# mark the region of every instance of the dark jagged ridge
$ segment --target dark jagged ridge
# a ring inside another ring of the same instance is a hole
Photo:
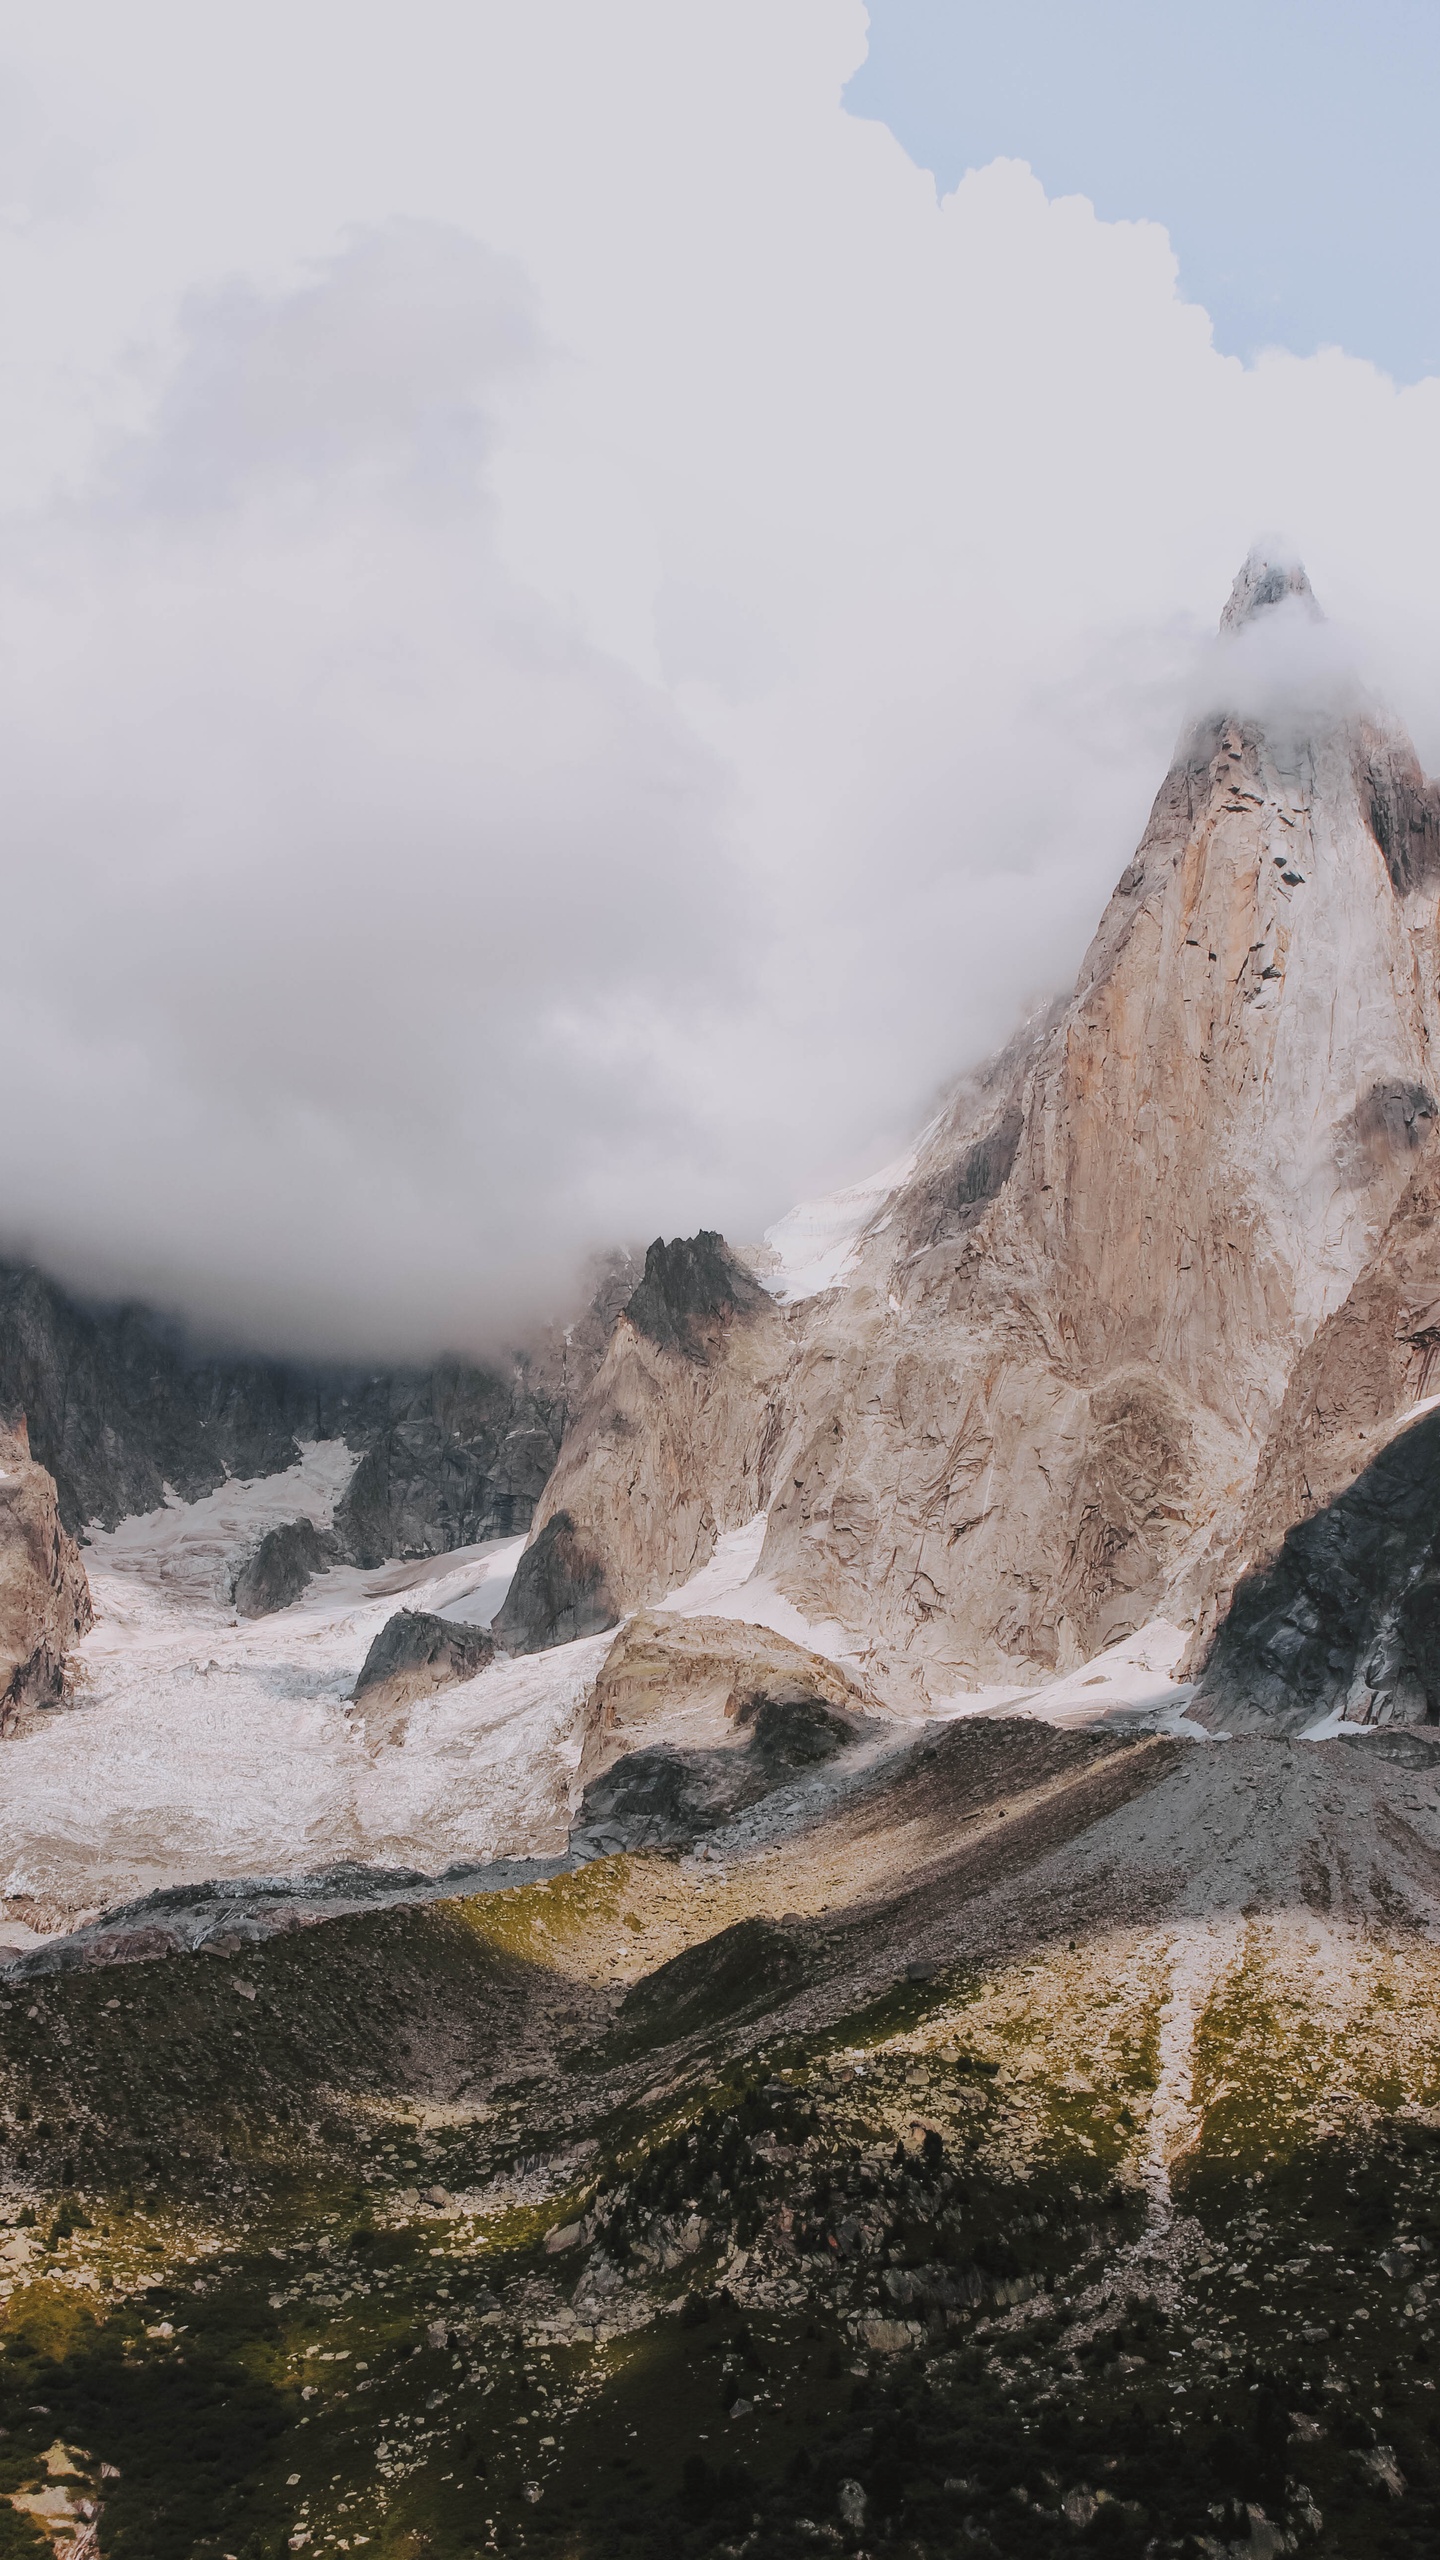
[[[702,1362],[708,1358],[720,1331],[730,1320],[764,1310],[770,1302],[764,1290],[716,1231],[701,1231],[692,1238],[656,1239],[648,1249],[643,1277],[626,1304],[625,1313],[635,1328],[661,1346]]]
[[[338,1554],[364,1567],[517,1534],[527,1528],[563,1437],[571,1403],[593,1375],[633,1268],[629,1256],[616,1256],[579,1325],[516,1361],[508,1375],[455,1359],[391,1370],[197,1354],[181,1329],[143,1306],[84,1306],[34,1267],[0,1264],[0,1417],[27,1416],[32,1450],[56,1480],[62,1519],[73,1532],[159,1507],[168,1484],[185,1500],[199,1499],[227,1480],[276,1474],[297,1462],[300,1440],[341,1438],[361,1459],[334,1522]]]

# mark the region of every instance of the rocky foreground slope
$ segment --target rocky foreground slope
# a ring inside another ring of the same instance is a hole
[[[979,1718],[946,1727],[853,1777],[816,1820],[717,1829],[694,1853],[606,1858],[510,1892],[358,1915],[256,1941],[219,1931],[204,1954],[33,1972],[0,1991],[4,2165],[0,2205],[0,2500],[8,2553],[67,2546],[129,2560],[280,2560],[288,2552],[541,2552],[622,2560],[799,2560],[802,2553],[1037,2556],[1429,2555],[1440,2536],[1440,1794],[1360,1742],[1203,1744]]]

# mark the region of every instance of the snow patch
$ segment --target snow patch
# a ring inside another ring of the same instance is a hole
[[[837,1621],[808,1622],[773,1580],[757,1573],[768,1517],[762,1509],[743,1526],[720,1537],[710,1562],[657,1605],[659,1613],[688,1617],[717,1616],[768,1629],[849,1669],[858,1661],[851,1637]]]
[[[853,1268],[862,1236],[914,1168],[917,1150],[913,1149],[868,1179],[823,1198],[800,1203],[766,1231],[764,1240],[773,1258],[767,1269],[756,1272],[767,1289],[781,1304],[793,1304],[841,1285]]]
[[[463,1589],[434,1607],[434,1614],[453,1622],[488,1627],[504,1602],[528,1538],[523,1535],[473,1551],[477,1558],[483,1558],[483,1568],[478,1575],[467,1565]]]
[[[1144,1719],[1148,1726],[1207,1742],[1216,1738],[1185,1714],[1196,1684],[1176,1682],[1172,1675],[1189,1639],[1184,1631],[1165,1620],[1154,1620],[1075,1669],[1034,1687],[989,1687],[938,1701],[935,1712],[945,1720],[977,1715],[1023,1714],[1062,1727]]]
[[[336,1507],[360,1461],[342,1440],[303,1443],[300,1461],[283,1472],[258,1479],[231,1479],[210,1495],[187,1503],[167,1487],[165,1504],[150,1513],[133,1515],[109,1531],[92,1524],[86,1531],[85,1563],[93,1584],[97,1576],[133,1576],[194,1603],[228,1599],[227,1569],[275,1525],[304,1517],[324,1529],[332,1525]]]
[[[1110,1719],[1118,1709],[1127,1715],[1182,1712],[1194,1693],[1194,1684],[1178,1684],[1172,1676],[1189,1640],[1185,1631],[1164,1620],[1155,1620],[1109,1647],[1075,1671],[1045,1682],[1029,1699],[1031,1713],[1055,1725],[1080,1725]]]

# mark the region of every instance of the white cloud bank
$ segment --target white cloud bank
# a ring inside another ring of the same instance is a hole
[[[708,1223],[751,1235],[795,1198],[892,1154],[939,1081],[1006,1033],[1020,1002],[1068,978],[1139,829],[1230,576],[1258,526],[1281,523],[1432,759],[1440,753],[1440,383],[1402,391],[1348,358],[1222,360],[1155,227],[1103,224],[1008,163],[970,177],[942,206],[887,133],[840,110],[865,23],[847,0],[615,1],[315,0],[204,12],[184,0],[50,0],[11,11],[0,111],[0,283],[11,318],[0,419],[0,752],[5,780],[6,1108],[0,1119],[0,1236],[101,1287],[136,1286],[256,1340],[344,1350],[486,1345],[560,1297],[588,1246]]]

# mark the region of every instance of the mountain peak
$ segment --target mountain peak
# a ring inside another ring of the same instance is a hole
[[[1300,599],[1309,618],[1316,622],[1324,619],[1303,565],[1289,554],[1288,546],[1274,537],[1263,537],[1252,546],[1236,577],[1219,625],[1222,636],[1232,636],[1255,621],[1258,617],[1293,596]]]

